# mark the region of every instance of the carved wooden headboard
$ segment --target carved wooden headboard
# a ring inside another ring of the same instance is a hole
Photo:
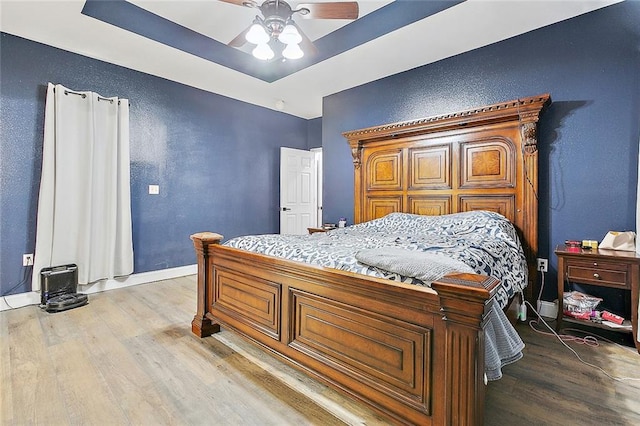
[[[381,217],[392,212],[403,212],[428,215],[438,215],[475,210],[491,210],[506,216],[518,229],[529,263],[529,285],[527,289],[527,299],[532,300],[536,275],[535,261],[538,248],[538,174],[537,123],[542,110],[551,103],[549,93],[445,115],[373,127],[343,133],[351,148],[355,170],[355,223]]]

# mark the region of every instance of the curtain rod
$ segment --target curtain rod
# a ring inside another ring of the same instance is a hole
[[[64,93],[66,95],[72,94],[81,96],[83,99],[86,98],[86,94],[84,93],[75,92],[70,90],[65,90]],[[113,99],[112,98],[108,98],[102,97],[99,94],[97,97],[98,101],[103,100],[110,101],[108,102],[113,103]],[[118,104],[120,104],[121,100],[118,100]],[[131,106],[131,102],[127,102],[130,104]],[[54,90],[55,93],[55,87],[53,90]]]

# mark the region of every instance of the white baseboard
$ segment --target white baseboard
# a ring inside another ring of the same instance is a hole
[[[125,277],[113,279],[103,280],[90,284],[78,286],[78,292],[86,294],[90,294],[105,291],[158,281],[196,274],[197,272],[197,264],[135,274]],[[5,310],[14,309],[30,305],[40,304],[41,297],[40,292],[33,291],[29,292],[9,295],[0,298],[0,312]]]
[[[28,292],[4,296],[0,298],[0,312],[7,310],[19,308],[30,305],[40,304],[41,297],[39,292],[32,291]]]

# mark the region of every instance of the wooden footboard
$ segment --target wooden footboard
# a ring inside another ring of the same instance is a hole
[[[198,260],[198,289],[197,312],[192,323],[192,331],[201,338],[219,331],[222,325],[238,332],[316,378],[366,403],[398,424],[481,424],[483,420],[484,392],[484,344],[482,328],[498,282],[490,277],[471,274],[450,275],[433,284],[431,289],[266,256],[221,246],[221,235],[206,232],[192,235]]]

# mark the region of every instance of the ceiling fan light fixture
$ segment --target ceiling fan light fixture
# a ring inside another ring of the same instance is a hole
[[[283,58],[284,57],[288,59],[299,59],[303,57],[304,56],[304,52],[302,50],[299,45],[294,43],[295,44],[287,44],[286,48],[282,51]]]
[[[297,44],[302,41],[302,37],[295,26],[290,22],[286,24],[286,25],[278,36],[278,40],[283,43],[288,45],[293,44]]]
[[[296,23],[293,19],[293,15],[306,19],[357,19],[359,14],[358,1],[332,0],[318,0],[307,3],[298,3],[297,9],[292,8],[288,1],[282,0],[217,0],[223,2],[256,9],[261,13],[256,15],[251,25],[230,41],[227,45],[236,48],[242,48],[247,42],[256,46],[252,52],[254,57],[263,60],[269,60],[275,57],[274,48],[282,62],[288,59],[298,59],[304,56],[317,54],[317,50],[312,41]],[[305,49],[304,53],[301,46]]]
[[[269,60],[271,59],[276,55],[267,43],[262,43],[260,44],[259,44],[253,49],[252,53],[255,58],[262,60]]]
[[[247,33],[245,37],[248,42],[256,45],[265,44],[270,40],[270,38],[265,29],[264,26],[257,22],[254,22],[250,29]]]

